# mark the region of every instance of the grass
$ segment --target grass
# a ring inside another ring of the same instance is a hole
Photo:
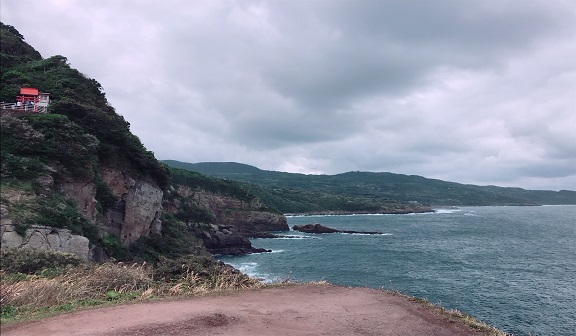
[[[418,302],[427,308],[435,311],[441,315],[445,316],[454,321],[458,321],[487,335],[496,336],[512,336],[505,332],[487,324],[467,314],[456,309],[446,309],[439,305],[434,304],[424,298],[419,298],[404,294],[396,290],[387,290],[383,289],[383,291],[389,294],[404,297],[412,301]]]
[[[1,250],[0,277],[0,321],[2,325],[35,320],[76,310],[120,304],[154,300],[175,299],[265,287],[285,287],[299,284],[288,279],[271,284],[265,284],[256,279],[251,278],[229,267],[211,265],[203,258],[192,256],[174,260],[167,260],[155,265],[144,263],[81,263],[68,254],[53,251],[19,250]],[[409,296],[396,291],[383,290],[387,294],[401,296],[417,302],[441,315],[469,326],[487,335],[504,336],[508,334],[457,310],[448,310],[425,299]],[[328,285],[325,281],[307,283],[317,285]]]
[[[156,299],[186,297],[234,289],[254,288],[264,286],[257,280],[249,278],[245,275],[223,267],[217,272],[199,274],[190,270],[184,270],[179,277],[168,280],[157,276],[154,267],[145,263],[139,264],[105,263],[103,264],[86,264],[65,269],[57,274],[49,271],[47,275],[40,272],[33,275],[0,271],[0,308],[1,324],[7,324],[33,320],[74,310],[105,306],[114,304]]]

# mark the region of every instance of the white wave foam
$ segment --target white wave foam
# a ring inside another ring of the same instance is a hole
[[[383,216],[392,215],[394,214],[373,213],[366,213],[368,214],[361,213],[357,214],[353,213],[352,214],[348,213],[349,214],[326,214],[306,215],[286,215],[287,218],[307,218],[328,217],[342,217],[363,216]]]
[[[241,263],[240,265],[234,264],[230,264],[234,267],[241,271],[241,272],[246,274],[251,277],[257,275],[256,270],[258,266],[258,263],[254,262],[248,262],[246,263]]]
[[[292,240],[307,239],[323,239],[319,237],[315,237],[300,235],[285,235],[274,239],[288,239]]]
[[[367,236],[389,236],[394,235],[391,233],[385,233],[377,234],[359,233],[341,233],[344,234],[350,235]]]
[[[462,211],[461,209],[434,209],[434,213],[439,214],[449,214]]]
[[[341,234],[345,234],[353,236],[392,236],[395,234],[391,233],[351,233],[341,232]]]
[[[273,250],[269,253],[280,253],[285,252],[285,250]]]
[[[253,262],[244,262],[239,264],[235,263],[228,263],[232,266],[248,276],[252,278],[258,279],[265,283],[272,283],[277,281],[275,278],[269,275],[258,272],[259,263]]]

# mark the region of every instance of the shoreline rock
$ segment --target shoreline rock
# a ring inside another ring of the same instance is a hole
[[[345,230],[341,230],[328,227],[324,226],[320,224],[316,223],[317,224],[295,225],[294,224],[293,229],[297,231],[308,233],[316,234],[335,233],[361,234],[365,234],[376,235],[383,234],[383,232],[375,231],[363,231]]]
[[[249,239],[243,235],[238,233],[233,225],[211,225],[209,229],[194,229],[196,237],[201,238],[208,252],[214,255],[243,255],[255,253],[271,252],[271,250],[253,247]]]

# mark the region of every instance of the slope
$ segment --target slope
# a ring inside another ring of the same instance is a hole
[[[167,165],[186,169],[217,177],[232,179],[252,183],[265,188],[284,188],[297,192],[311,193],[310,192],[362,198],[370,200],[395,200],[403,202],[416,201],[423,204],[464,206],[511,205],[572,204],[576,204],[576,192],[564,190],[560,191],[530,190],[492,186],[482,186],[463,184],[427,178],[415,175],[408,175],[380,172],[350,172],[334,175],[310,175],[262,170],[248,165],[227,163],[187,163],[170,160],[164,160]]]

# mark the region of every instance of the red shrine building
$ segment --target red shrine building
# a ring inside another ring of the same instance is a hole
[[[16,103],[1,104],[2,109],[8,109],[31,113],[48,113],[49,97],[49,93],[42,93],[37,90],[39,89],[31,88],[20,88],[20,94],[16,98]]]

